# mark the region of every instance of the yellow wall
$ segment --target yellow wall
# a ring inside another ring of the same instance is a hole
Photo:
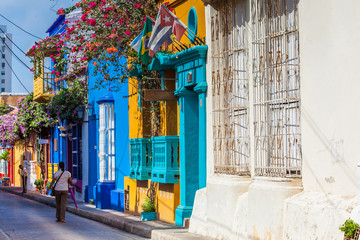
[[[48,173],[48,182],[51,182],[52,181],[53,173],[56,173],[54,172],[58,171],[58,164],[54,163],[55,164],[49,163],[48,164],[48,169],[47,167]]]
[[[187,24],[188,14],[189,10],[193,7],[196,9],[198,25],[197,30],[197,36],[201,38],[204,38],[206,34],[205,23],[205,10],[204,3],[200,0],[163,0],[165,1],[160,1],[160,3],[170,2],[167,6],[168,9],[173,8],[173,12],[185,25],[189,25]],[[188,38],[184,35],[181,39],[180,42],[187,45],[191,43],[190,42]]]
[[[20,165],[24,165],[24,161],[25,146],[25,142],[22,140],[20,140],[15,142],[14,151],[14,168],[15,172],[14,177],[15,182],[14,183],[15,186],[20,187],[21,185],[21,178],[19,173],[18,172],[18,166]]]
[[[149,137],[151,133],[150,113],[145,110],[149,105],[149,102],[142,102],[141,113],[138,102],[138,82],[137,78],[129,78],[129,111],[130,139],[137,138]],[[179,184],[166,184],[158,183],[156,189],[156,206],[158,219],[164,221],[171,223],[175,223],[175,211],[180,202],[180,188]],[[198,19],[198,25],[197,36],[201,38],[205,37],[205,11],[203,2],[198,0],[191,0],[187,1],[181,0],[170,0],[169,8],[174,8],[173,13],[179,17],[183,23],[187,25],[188,12],[194,6],[196,10]],[[160,135],[179,135],[179,109],[176,101],[161,101],[160,106],[161,117],[160,126]],[[146,192],[150,185],[150,180],[140,181],[135,180],[125,177],[124,189],[129,189],[129,210],[124,211],[139,215],[142,210],[141,205],[144,201],[146,197]],[[175,90],[175,80],[165,80],[165,90]],[[165,79],[170,78],[175,79],[175,70],[166,70],[165,75]],[[181,43],[188,45],[190,42],[186,36],[182,36]],[[159,3],[168,2],[167,0]],[[169,47],[172,48],[171,44]]]
[[[175,222],[175,210],[180,202],[180,188],[179,184],[168,184],[158,183],[156,189],[156,200],[155,200],[157,215],[157,219],[163,221],[174,224]],[[150,181],[144,180],[142,181],[130,179],[129,177],[125,177],[125,189],[129,189],[129,210],[125,210],[125,211],[139,216],[142,210],[141,206],[144,202],[146,198],[146,194],[147,190],[150,186]]]

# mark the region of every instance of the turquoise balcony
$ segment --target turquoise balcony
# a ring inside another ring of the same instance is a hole
[[[151,152],[151,146],[152,148],[151,139],[149,138],[138,138],[136,139],[130,139],[130,178],[132,179],[143,180],[147,180],[151,178],[152,161]]]
[[[152,164],[151,181],[155,182],[166,183],[179,183],[179,174],[180,176],[179,167],[179,136],[163,136],[159,137],[151,137],[152,145]]]

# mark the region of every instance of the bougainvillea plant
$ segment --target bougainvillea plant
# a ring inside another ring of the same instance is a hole
[[[87,91],[88,93],[87,83],[85,77],[79,77],[74,79],[70,82],[68,82],[68,86],[63,88],[59,91],[55,93],[54,97],[48,102],[47,112],[50,116],[53,119],[68,120],[66,121],[75,123],[80,120],[77,115],[78,107],[84,107],[87,102]]]
[[[47,112],[46,108],[47,108],[46,104],[38,103],[33,100],[33,94],[31,93],[18,101],[18,111],[17,116],[15,120],[15,127],[14,131],[18,136],[18,138],[22,138],[27,137],[33,132],[40,133],[44,128],[48,128],[52,126],[56,123],[56,119],[51,118]]]
[[[27,53],[27,55],[33,57],[30,61],[34,63],[34,68],[30,69],[33,71],[35,78],[40,76],[42,74],[43,64],[43,60],[46,54],[53,53],[48,57],[51,57],[54,64],[54,69],[52,72],[56,77],[60,78],[61,74],[63,74],[66,70],[66,60],[64,57],[64,45],[63,35],[57,34],[50,37],[46,37],[46,38],[36,43]]]
[[[135,51],[129,45],[134,38],[142,32],[146,16],[154,17],[157,13],[157,6],[155,0],[100,0],[86,1],[84,0],[67,9],[60,8],[58,12],[59,15],[68,14],[74,11],[80,11],[81,16],[80,19],[73,22],[64,22],[69,26],[66,33],[60,41],[66,42],[59,49],[59,57],[63,57],[62,54],[68,54],[68,60],[72,65],[73,71],[85,65],[86,66],[91,62],[94,66],[94,75],[98,75],[96,87],[102,86],[105,81],[122,81],[127,75],[128,68],[131,64],[128,57]],[[62,63],[53,58],[57,70],[62,69]],[[129,60],[124,67],[124,61],[121,61],[120,57],[124,57]],[[110,74],[110,70],[114,70],[115,74]],[[133,53],[135,60],[137,55]],[[66,74],[64,72],[59,74]]]
[[[0,116],[0,141],[3,145],[6,143],[12,143],[18,140],[19,136],[15,131],[15,124],[17,116],[16,114],[10,115],[12,114],[5,114]]]

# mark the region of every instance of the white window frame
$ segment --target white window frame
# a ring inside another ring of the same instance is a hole
[[[109,181],[115,181],[115,130],[114,107],[113,103],[106,102],[99,104],[100,111],[99,116],[99,166],[100,182]]]

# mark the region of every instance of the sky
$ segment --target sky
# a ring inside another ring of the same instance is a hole
[[[56,19],[58,17],[56,13],[57,10],[62,7],[68,7],[73,5],[78,1],[74,0],[0,0],[0,13],[7,18],[22,28],[38,37],[44,38],[47,36],[46,31]],[[0,25],[7,25],[7,32],[12,34],[12,41],[20,47],[25,52],[34,45],[35,41],[40,40],[24,32],[16,27],[0,16]],[[28,90],[30,92],[32,92],[33,86],[33,75],[14,55],[12,58],[12,66],[13,70]],[[26,93],[26,90],[21,85],[14,75],[12,75],[12,93]],[[33,67],[28,57],[27,57],[13,45],[12,50],[15,54],[31,68]]]

